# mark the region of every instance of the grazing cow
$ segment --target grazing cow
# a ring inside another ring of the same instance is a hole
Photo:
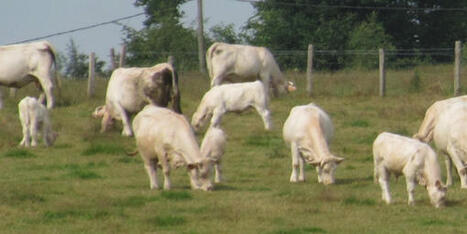
[[[436,154],[427,144],[411,138],[385,132],[377,136],[373,144],[374,168],[374,180],[379,182],[382,192],[382,198],[387,204],[391,204],[391,197],[389,191],[389,177],[391,172],[397,176],[403,174],[406,180],[408,195],[408,205],[414,205],[414,192],[417,180],[425,184],[431,203],[437,208],[444,205],[445,200],[445,196],[447,189],[442,185],[440,167],[438,163]]]
[[[461,188],[467,189],[467,102],[457,102],[442,113],[440,115],[433,130],[433,139],[436,146],[439,150],[447,156],[446,162],[447,172],[447,184],[452,186],[452,176],[451,171],[453,162],[456,167],[461,183]]]
[[[192,189],[211,190],[213,187],[209,175],[211,164],[210,160],[202,155],[194,134],[191,127],[185,117],[168,109],[151,105],[147,105],[144,109],[137,114],[134,119],[132,125],[134,130],[137,147],[140,154],[143,160],[145,168],[149,177],[151,189],[158,189],[157,172],[158,162],[161,165],[164,177],[164,189],[168,190],[171,186],[169,175],[171,166],[178,167],[182,165],[187,165]]]
[[[34,82],[43,92],[39,97],[40,102],[44,102],[44,94],[47,101],[47,108],[51,109],[54,105],[53,89],[54,87],[54,73],[51,66],[55,65],[55,52],[51,44],[46,41],[40,41],[31,43],[0,46],[0,85],[9,87],[20,88],[32,82]],[[0,109],[3,104],[0,97]]]
[[[443,114],[454,105],[458,103],[467,103],[467,95],[455,97],[443,100],[437,101],[428,108],[425,115],[424,119],[417,133],[413,137],[427,143],[431,142],[433,139],[435,126],[436,126],[441,115]],[[445,151],[443,152],[446,156],[445,163],[446,167],[447,177],[446,185],[448,186],[452,185],[452,163],[451,159]],[[459,114],[453,115],[459,117]]]
[[[47,108],[36,99],[32,97],[25,97],[20,101],[18,105],[20,122],[21,122],[23,133],[23,138],[20,143],[20,146],[28,147],[33,146],[33,147],[37,146],[38,142],[38,131],[42,128],[42,135],[46,146],[51,146],[55,141],[58,135],[58,134],[52,131],[51,120],[48,113]]]
[[[231,84],[225,84],[211,88],[203,97],[196,111],[193,115],[191,124],[198,131],[210,117],[211,118],[211,122],[210,126],[215,127],[219,126],[223,115],[227,112],[241,112],[251,107],[255,108],[256,110],[261,116],[266,130],[270,130],[272,126],[270,118],[270,111],[268,107],[268,99],[261,81],[253,81],[255,82],[250,82]]]
[[[238,45],[222,43],[217,42],[210,46],[206,54],[207,67],[211,81],[211,87],[219,85],[224,82],[228,81],[233,83],[247,81],[262,80],[264,86],[267,94],[269,94],[269,87],[272,85],[274,95],[276,96],[280,93],[284,93],[290,91],[294,91],[295,87],[292,83],[287,81],[283,76],[273,56],[267,48],[244,45]]]
[[[305,180],[304,169],[304,161],[316,167],[318,175],[318,182],[326,185],[335,183],[334,174],[338,164],[345,159],[337,157],[330,153],[328,146],[333,134],[333,125],[328,115],[323,110],[313,103],[306,105],[293,107],[283,127],[283,135],[284,141],[291,147],[292,163],[292,173],[290,178],[290,182],[297,182]],[[296,170],[300,169],[299,174]]]
[[[101,132],[105,132],[113,123],[113,119],[121,120],[123,125],[122,135],[127,136],[132,136],[133,132],[131,128],[130,119],[130,115],[138,112],[147,104],[152,104],[163,107],[167,107],[169,101],[172,101],[173,110],[178,113],[181,113],[180,102],[180,97],[178,85],[178,79],[177,74],[173,66],[167,63],[161,63],[152,67],[134,68],[120,68],[115,70],[112,74],[108,84],[106,96],[106,105],[97,107],[93,114],[93,117],[102,117]]]
[[[217,127],[210,127],[205,134],[201,146],[201,154],[205,157],[209,158],[214,164],[215,174],[215,183],[220,183],[222,179],[221,159],[223,155],[226,142],[226,136],[224,132],[221,128]]]

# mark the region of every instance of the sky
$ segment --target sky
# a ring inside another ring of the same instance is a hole
[[[0,45],[10,44],[43,36],[71,30],[137,14],[143,12],[143,8],[138,8],[133,5],[134,1],[128,0],[2,0],[0,7]],[[108,66],[110,49],[114,47],[117,52],[121,49],[123,35],[121,26],[114,24],[108,24],[103,26],[44,39],[51,42],[59,53],[66,53],[67,44],[73,39],[78,48],[79,52],[88,54],[94,51],[100,60],[106,61]],[[239,30],[253,14],[254,10],[250,3],[232,0],[203,0],[203,11],[205,22],[204,28],[206,32],[213,26],[219,24],[233,24]],[[181,21],[187,26],[196,28],[197,6],[197,0],[191,0],[181,6],[181,10],[185,12],[185,16]],[[136,29],[141,29],[145,16],[140,16],[119,22]]]

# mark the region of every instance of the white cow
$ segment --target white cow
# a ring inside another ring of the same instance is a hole
[[[210,127],[205,134],[201,146],[201,154],[205,157],[209,158],[214,164],[215,174],[215,180],[214,178],[215,183],[220,183],[222,179],[222,175],[221,162],[225,149],[226,140],[226,136],[224,132],[221,128],[217,127]]]
[[[160,162],[164,177],[164,189],[168,190],[171,186],[169,175],[171,166],[177,167],[183,165],[187,166],[192,189],[211,190],[213,187],[209,177],[211,165],[210,160],[202,155],[194,134],[190,125],[183,115],[178,114],[168,109],[151,105],[147,105],[144,109],[137,114],[134,119],[132,124],[139,153],[144,161],[144,165],[150,180],[150,189],[159,189],[157,177],[157,167]]]
[[[328,146],[333,134],[333,125],[328,115],[323,110],[313,103],[306,105],[293,107],[283,127],[283,135],[284,141],[291,147],[292,163],[292,173],[290,179],[291,182],[305,181],[304,168],[305,161],[310,164],[316,167],[318,175],[318,182],[326,185],[335,183],[334,174],[338,164],[345,159],[337,157],[330,153]],[[298,175],[298,168],[300,170]]]
[[[456,167],[461,183],[461,188],[467,189],[467,103],[463,102],[457,102],[438,116],[438,120],[433,130],[433,139],[436,146],[439,150],[447,156],[446,164],[447,166],[447,184],[452,185],[452,178],[451,171],[453,162]]]
[[[22,126],[23,134],[23,138],[20,143],[20,146],[28,147],[33,146],[33,147],[37,146],[38,142],[38,131],[42,129],[42,135],[46,146],[51,146],[55,141],[58,135],[56,132],[52,131],[52,127],[51,120],[49,116],[48,112],[45,106],[39,102],[36,98],[30,97],[25,97],[20,101],[18,105],[19,113],[19,118]]]
[[[53,90],[54,86],[54,73],[52,68],[55,64],[55,52],[51,44],[46,41],[40,41],[31,43],[0,46],[0,85],[9,87],[20,88],[32,82],[34,82],[43,91],[39,99],[42,103],[44,99],[44,94],[47,101],[47,108],[50,109],[54,106]],[[0,109],[3,105],[3,103],[0,96]]]
[[[439,117],[444,111],[448,109],[454,104],[458,102],[462,102],[467,103],[467,95],[455,97],[438,101],[431,105],[427,110],[423,121],[417,133],[413,137],[427,143],[431,142],[433,135],[433,130],[436,124]]]
[[[173,66],[167,63],[161,63],[152,67],[132,68],[120,68],[115,70],[112,74],[107,87],[106,98],[106,105],[97,107],[93,114],[93,117],[102,117],[101,132],[105,132],[113,123],[113,119],[121,120],[123,125],[122,135],[127,136],[132,136],[133,132],[131,128],[130,115],[139,112],[146,104],[152,104],[163,107],[168,106],[169,101],[172,101],[172,106],[174,111],[181,114],[180,101],[180,96],[178,86],[178,79],[177,74]]]
[[[389,177],[391,172],[397,176],[403,174],[406,180],[408,195],[408,205],[414,205],[414,192],[417,180],[425,185],[427,189],[431,203],[437,208],[444,205],[447,188],[441,184],[441,174],[440,169],[435,152],[427,144],[411,138],[385,132],[382,132],[375,140],[373,144],[374,168],[374,176],[375,182],[378,181],[382,190],[382,198],[387,204],[391,204],[391,197],[389,191]]]
[[[413,137],[427,143],[431,142],[433,139],[435,126],[436,126],[441,115],[445,113],[450,108],[458,103],[467,103],[467,95],[455,97],[438,101],[431,105],[427,110],[423,121],[417,133]],[[448,186],[452,185],[452,163],[451,159],[445,150],[447,148],[444,148],[444,152],[442,148],[441,150],[446,156],[445,162],[446,166],[447,178],[446,185]],[[452,116],[459,117],[460,112]],[[458,176],[462,177],[461,175]]]
[[[261,116],[266,130],[270,130],[272,126],[270,118],[270,111],[268,107],[268,98],[261,81],[255,81],[251,82],[219,85],[212,88],[204,95],[197,109],[192,118],[192,125],[197,131],[201,128],[209,118],[211,118],[211,122],[210,126],[215,127],[219,126],[223,115],[227,112],[241,112],[249,108],[253,107]]]
[[[225,81],[234,82],[232,83],[247,81],[262,80],[267,94],[269,94],[269,88],[271,84],[276,97],[279,93],[283,93],[295,90],[295,86],[284,78],[273,56],[267,48],[244,45],[240,45],[221,43],[217,42],[210,46],[206,54],[207,67],[211,81],[211,87],[219,85]]]

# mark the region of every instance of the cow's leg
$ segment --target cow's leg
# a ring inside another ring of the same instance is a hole
[[[35,77],[37,78],[40,85],[40,88],[39,88],[42,92],[40,96],[39,97],[39,102],[43,103],[44,99],[44,94],[47,101],[47,109],[49,109],[53,108],[54,104],[53,90],[53,86],[52,75],[47,71],[40,71]]]
[[[210,126],[212,127],[216,127],[220,126],[220,125],[222,118],[223,114],[224,116],[225,110],[221,107],[216,107],[213,112],[213,114],[211,120]]]
[[[415,203],[414,196],[414,192],[416,184],[416,180],[415,175],[411,175],[406,175],[406,183],[408,195],[408,204],[410,205],[414,205]]]
[[[271,80],[272,79],[270,74],[267,72],[263,72],[259,75],[264,86],[266,95],[269,99],[270,92]],[[273,95],[276,96],[276,94]]]
[[[215,174],[215,183],[220,183],[222,180],[222,169],[221,160],[219,160],[214,164]]]
[[[29,147],[30,145],[30,135],[29,126],[27,125],[23,125],[22,127],[23,137],[20,143],[20,146]]]
[[[450,156],[447,154],[445,154],[445,158],[446,174],[446,186],[451,186],[452,184],[452,162]]]
[[[145,153],[140,151],[140,155],[141,153],[144,160],[144,166],[149,178],[150,184],[150,188],[153,189],[159,189],[158,181],[157,176],[157,164],[158,160],[155,158],[150,158],[150,155],[143,155]]]
[[[31,139],[32,137],[31,146],[33,147],[37,146],[38,142],[38,133],[39,123],[37,121],[33,121],[30,123]]]
[[[163,173],[164,177],[164,190],[170,190],[171,188],[170,173],[170,164],[168,158],[167,152],[164,152],[163,156],[160,163],[161,163]]]
[[[114,105],[114,106],[116,110],[119,114],[121,118],[123,127],[122,134],[124,136],[133,136],[133,132],[131,128],[130,118],[129,118],[128,114],[124,109],[124,108],[117,104],[118,105]]]
[[[0,89],[0,109],[4,108],[3,107],[3,95]]]
[[[264,125],[265,129],[267,130],[271,130],[272,126],[270,115],[270,111],[267,108],[266,103],[260,103],[259,105],[257,104],[254,105],[254,107],[258,113],[259,113],[262,118]]]
[[[461,183],[461,188],[466,189],[467,189],[467,169],[464,165],[462,158],[465,158],[464,157],[461,150],[457,150],[457,148],[450,143],[448,143],[447,150],[449,155],[446,160],[446,167],[448,167],[447,161],[449,160],[450,166],[450,168],[452,168],[452,164],[453,162],[456,167]],[[451,185],[452,183],[452,175],[451,177]]]
[[[290,178],[290,182],[298,182],[300,181],[298,169],[299,170],[300,168],[300,163],[301,157],[298,148],[297,144],[294,142],[292,142],[291,144],[291,148],[292,166],[292,172]],[[300,172],[300,174],[303,180],[301,180],[302,182],[304,179],[304,171],[303,173],[301,169]]]
[[[391,202],[391,197],[389,191],[389,174],[383,166],[378,166],[378,181],[382,190],[382,199],[388,204],[392,203]]]

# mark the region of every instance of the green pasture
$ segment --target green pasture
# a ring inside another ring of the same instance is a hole
[[[418,129],[427,107],[437,100],[451,97],[453,87],[453,66],[425,66],[407,70],[387,70],[387,97],[378,97],[378,71],[362,71],[318,72],[314,74],[313,96],[309,97],[305,91],[305,73],[286,72],[287,77],[296,82],[299,91],[271,100],[271,106],[274,129],[266,133],[259,116],[253,110],[242,114],[229,114],[223,118],[223,125],[228,137],[223,163],[225,181],[210,192],[194,191],[190,189],[186,170],[181,168],[172,172],[172,191],[151,190],[140,156],[130,157],[125,153],[136,150],[134,139],[120,136],[121,124],[106,134],[99,134],[100,121],[90,117],[95,107],[104,103],[106,79],[98,79],[95,98],[86,98],[86,81],[64,80],[56,108],[52,109],[53,126],[60,135],[54,146],[47,148],[42,145],[33,149],[17,148],[22,136],[20,123],[17,114],[17,104],[23,96],[39,94],[33,85],[19,90],[15,98],[9,97],[7,89],[3,88],[4,106],[0,113],[0,233],[265,233],[269,234],[330,233],[466,233],[467,222],[467,190],[461,190],[458,176],[454,176],[454,185],[448,189],[447,207],[438,210],[431,206],[425,189],[420,186],[415,191],[416,206],[408,206],[404,178],[390,180],[394,205],[382,203],[380,187],[373,183],[372,143],[378,133],[388,131],[410,136]],[[281,138],[282,126],[292,106],[315,102],[330,114],[335,126],[335,136],[330,148],[333,153],[346,159],[336,170],[336,184],[328,186],[318,184],[314,168],[306,167],[306,182],[294,184],[289,182],[291,167],[290,153]],[[194,72],[179,72],[183,111],[189,120],[209,84],[207,76]],[[440,164],[444,172],[444,156],[440,156]],[[465,78],[461,86],[467,87]]]

